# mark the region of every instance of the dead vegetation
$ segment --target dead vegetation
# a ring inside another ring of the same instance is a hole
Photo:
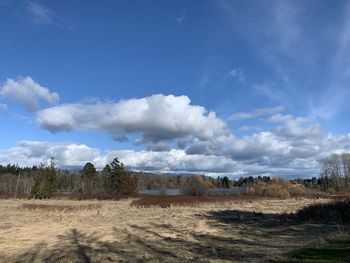
[[[65,205],[45,204],[32,204],[26,203],[28,204],[23,204],[18,208],[20,209],[24,208],[25,209],[35,210],[50,211],[70,211],[87,210],[91,210],[98,209],[102,206],[99,204],[87,204],[73,205],[75,206],[69,205]]]
[[[290,215],[307,206],[314,204],[324,204],[330,201],[326,199],[291,199],[232,197],[227,196],[215,201],[209,197],[206,202],[190,204],[189,197],[183,197],[186,203],[181,205],[167,204],[164,209],[159,206],[136,206],[137,199],[124,199],[116,201],[87,200],[83,201],[63,200],[37,200],[9,199],[0,201],[0,262],[230,262],[234,261],[253,262],[275,258],[292,249],[337,235],[350,233],[348,224],[333,221],[309,220],[279,222],[279,217],[284,214]]]
[[[325,192],[322,192],[315,189],[311,189],[307,188],[301,184],[277,177],[275,177],[271,181],[267,182],[259,181],[246,189],[245,194],[249,196],[256,196],[271,197],[280,198],[303,197],[318,197],[316,198],[322,197],[324,198],[330,195]]]
[[[221,204],[232,202],[251,202],[261,200],[267,200],[273,198],[254,196],[239,195],[221,196],[172,196],[160,195],[162,196],[152,195],[146,195],[142,196],[139,196],[139,198],[134,200],[131,205],[138,207],[144,208],[153,207],[158,207],[165,208],[173,206],[190,206],[194,207],[204,203],[208,203]]]

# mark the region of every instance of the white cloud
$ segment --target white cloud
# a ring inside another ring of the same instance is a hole
[[[29,21],[37,26],[52,26],[56,27],[70,30],[74,30],[77,28],[75,19],[76,15],[71,13],[70,14],[70,10],[65,10],[65,13],[60,14],[46,5],[40,2],[44,2],[45,1],[27,0],[22,1],[22,9],[18,12],[23,19]]]
[[[31,1],[26,1],[25,3],[25,7],[28,12],[30,15],[33,22],[37,24],[42,24],[46,25],[55,24],[55,21],[57,17],[57,15],[53,10],[46,6],[37,2]]]
[[[203,141],[199,140],[195,140],[185,151],[189,154],[204,154],[229,157],[237,161],[241,164],[247,165],[249,171],[256,175],[260,171],[268,172],[274,175],[289,176],[293,174],[302,176],[317,175],[319,167],[318,160],[336,152],[350,151],[350,135],[344,135],[340,136],[327,133],[321,125],[303,117],[296,117],[290,114],[284,115],[277,113],[265,120],[276,125],[269,130],[255,133],[251,135],[240,138],[236,138],[232,133],[231,136],[222,136]],[[259,168],[250,169],[253,164]]]
[[[257,126],[252,126],[244,125],[240,127],[239,126],[238,131],[245,132],[253,131],[257,132],[261,130],[261,128]]]
[[[273,156],[277,155],[281,156],[289,154],[290,146],[287,142],[278,139],[276,135],[268,130],[263,132],[257,133],[250,136],[246,136],[242,139],[238,139],[234,141],[232,146],[228,152],[233,158],[242,159],[246,159],[246,160],[250,159],[261,158],[265,156]]]
[[[255,133],[238,138],[233,134],[228,125],[213,112],[208,112],[203,106],[193,105],[187,96],[179,96],[156,94],[148,97],[110,102],[102,102],[97,100],[53,106],[36,112],[37,121],[41,127],[52,132],[73,131],[96,131],[110,134],[115,140],[124,141],[132,134],[136,134],[135,145],[143,145],[146,151],[125,150],[102,152],[98,149],[83,144],[22,141],[15,147],[0,151],[0,163],[18,163],[22,165],[34,165],[53,157],[58,161],[60,167],[80,167],[89,161],[94,162],[99,169],[117,155],[130,169],[137,170],[179,172],[194,172],[211,174],[240,175],[244,174],[255,175],[266,173],[273,175],[287,176],[311,174],[316,176],[318,169],[318,160],[334,152],[350,151],[350,135],[337,136],[327,133],[321,125],[307,118],[294,116],[290,114],[282,114],[284,107],[258,108],[248,112],[241,112],[231,115],[230,120],[242,120],[263,117],[270,128],[264,131],[257,129]],[[8,79],[0,89],[0,96],[18,100],[30,110],[36,110],[40,99],[52,104],[57,103],[59,98],[57,93],[53,93],[28,77],[18,80]],[[176,141],[179,148],[174,148]]]
[[[50,92],[48,88],[46,88],[35,82],[30,76],[24,78],[20,78],[16,80],[9,78],[6,81],[0,88],[0,97],[6,98],[10,98],[18,101],[24,105],[28,111],[36,111],[39,107],[39,100],[43,100],[52,105],[59,103],[59,95],[54,92]]]
[[[228,119],[230,120],[239,121],[261,117],[268,116],[273,114],[282,112],[284,111],[284,107],[282,106],[276,106],[278,107],[268,108],[257,108],[249,112],[239,112],[231,115]]]
[[[350,136],[338,136],[327,134],[321,125],[303,117],[297,117],[290,114],[281,114],[285,109],[281,106],[270,108],[258,108],[246,113],[238,113],[230,118],[238,120],[261,117],[272,127],[268,130],[257,132],[251,135],[238,138],[231,132],[227,124],[216,116],[214,112],[207,112],[204,107],[190,104],[190,99],[186,96],[178,96],[158,94],[138,99],[123,100],[118,102],[103,102],[95,101],[88,103],[65,104],[53,107],[37,112],[37,121],[44,128],[53,132],[68,131],[97,131],[109,133],[117,140],[123,141],[132,133],[140,135],[133,143],[145,146],[145,151],[136,152],[132,150],[114,151],[104,154],[99,153],[96,149],[91,159],[100,164],[105,163],[113,155],[120,157],[131,168],[135,170],[197,172],[244,174],[251,174],[255,175],[268,172],[274,175],[289,176],[308,172],[316,176],[318,169],[317,160],[334,152],[350,150]],[[58,149],[69,156],[73,156],[76,150],[78,163],[84,155],[79,155],[80,148],[76,145],[61,148],[56,145],[49,149]],[[72,165],[67,160],[60,155],[65,165]],[[179,144],[177,149],[171,143],[174,139]],[[87,154],[92,151],[80,146]]]
[[[166,172],[192,172],[229,173],[233,175],[243,168],[231,159],[224,157],[200,155],[187,155],[184,150],[177,150],[173,149],[167,152],[160,152],[144,151],[136,152],[131,150],[109,151],[102,154],[99,149],[90,147],[83,144],[65,143],[54,143],[34,141],[22,141],[15,147],[5,150],[0,150],[0,164],[17,163],[24,165],[37,165],[48,160],[53,156],[59,167],[66,168],[81,168],[87,162],[93,162],[97,168],[101,169],[116,156],[130,169],[143,171]]]
[[[139,152],[129,151],[125,151],[113,152],[108,155],[118,154],[121,160],[124,160],[125,164],[130,167],[137,170],[161,171],[176,172],[202,172],[200,173],[213,172],[217,173],[226,172],[235,173],[241,166],[236,162],[229,158],[216,156],[200,155],[189,155],[183,150],[173,149],[165,153],[144,151]]]
[[[286,114],[284,115],[280,113],[281,111],[280,112],[276,111],[274,115],[270,116],[268,119],[268,121],[279,123],[285,123],[294,122],[299,124],[304,123],[310,121],[306,118],[302,117],[296,117],[290,114]],[[271,113],[273,113],[272,111]]]
[[[41,127],[52,132],[69,131],[77,130],[80,131],[97,131],[110,133],[115,138],[125,139],[126,136],[132,133],[140,133],[143,138],[136,143],[148,144],[147,142],[157,143],[163,141],[185,138],[189,136],[193,136],[202,140],[230,133],[227,124],[216,116],[215,112],[208,112],[203,106],[190,105],[190,99],[186,96],[179,96],[158,94],[143,98],[124,100],[117,102],[106,102],[86,103],[64,104],[39,111],[37,114],[37,120]]]
[[[350,151],[350,135],[336,136],[329,134],[311,144],[300,145],[280,138],[271,132],[262,132],[241,139],[229,138],[232,147],[225,152],[208,154],[200,153],[191,154],[182,149],[172,149],[166,152],[119,150],[102,152],[98,149],[82,144],[60,142],[56,143],[33,141],[23,141],[13,148],[0,150],[0,164],[17,163],[21,165],[37,165],[53,157],[61,168],[80,168],[87,162],[93,162],[97,168],[102,169],[106,163],[110,162],[113,158],[118,157],[129,169],[138,171],[196,173],[204,173],[210,175],[228,175],[232,177],[246,175],[259,175],[267,173],[273,176],[295,177],[300,176],[316,176],[319,170],[318,160],[334,152]],[[224,143],[225,138],[220,138],[221,142]]]
[[[9,149],[0,151],[0,164],[17,163],[21,165],[38,165],[48,160],[52,157],[58,162],[59,167],[73,167],[80,166],[88,161],[94,161],[98,158],[100,154],[99,150],[95,148],[91,148],[85,145],[78,144],[60,143],[56,143],[33,141],[23,141],[19,142],[17,146]]]
[[[235,69],[230,70],[226,77],[232,77],[237,80],[237,81],[242,83],[245,82],[246,78],[244,73],[243,70],[242,70],[238,68],[233,68]]]
[[[239,160],[243,162],[260,162],[261,165],[264,157],[272,157],[276,156],[280,157],[288,155],[291,148],[290,142],[286,141],[279,137],[271,131],[263,131],[249,136],[245,136],[242,138],[237,138],[233,135],[229,136],[223,136],[204,141],[196,140],[188,147],[186,152],[189,154],[204,154],[230,157],[235,160]]]
[[[268,118],[268,121],[275,123],[280,123],[281,125],[272,129],[276,135],[282,136],[286,139],[292,139],[296,137],[303,138],[312,138],[312,139],[324,137],[326,133],[324,129],[320,124],[316,123],[312,123],[308,118],[300,117],[296,117],[290,114],[285,115],[278,113]]]

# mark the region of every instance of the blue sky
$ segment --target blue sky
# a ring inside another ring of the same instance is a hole
[[[348,1],[106,1],[16,1],[0,0],[0,118],[3,126],[1,130],[0,163],[37,164],[53,156],[61,167],[77,167],[91,160],[99,168],[117,155],[130,169],[161,172],[194,172],[235,177],[249,175],[310,176],[318,174],[318,161],[332,153],[350,151],[350,125],[348,121],[350,92],[348,85],[350,77],[350,6]]]

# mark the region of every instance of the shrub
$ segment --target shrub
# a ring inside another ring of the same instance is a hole
[[[245,194],[250,195],[255,195],[256,193],[255,188],[254,187],[250,187],[246,189]]]
[[[350,200],[336,201],[324,204],[317,204],[302,208],[294,215],[296,219],[300,221],[311,220],[324,220],[328,222],[336,222],[341,224],[346,222],[350,222]]]
[[[186,195],[201,196],[203,196],[207,194],[207,189],[211,187],[213,187],[210,181],[209,180],[207,181],[203,180],[202,176],[194,175],[195,176],[185,177],[181,187],[181,191]]]
[[[245,194],[249,195],[253,195],[271,197],[285,198],[289,198],[292,196],[301,196],[306,194],[305,187],[302,185],[298,184],[294,184],[287,180],[285,180],[281,178],[275,177],[277,178],[273,178],[273,180],[268,182],[264,182],[260,181],[254,184],[253,186],[246,189]]]

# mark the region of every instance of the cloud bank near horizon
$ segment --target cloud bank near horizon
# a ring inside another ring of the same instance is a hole
[[[204,107],[192,104],[189,96],[181,96],[157,94],[146,97],[121,100],[116,102],[96,100],[92,102],[66,103],[40,109],[38,100],[42,99],[51,104],[58,104],[59,94],[50,91],[28,77],[17,81],[10,79],[0,89],[2,96],[17,100],[31,110],[35,109],[36,122],[40,127],[53,133],[86,132],[97,132],[109,134],[116,141],[126,141],[133,136],[133,144],[144,148],[137,152],[134,147],[123,150],[109,150],[105,152],[82,143],[52,142],[26,140],[19,142],[16,147],[0,150],[0,164],[17,163],[21,165],[37,165],[53,156],[61,168],[71,168],[82,167],[88,160],[100,168],[116,156],[130,169],[140,171],[205,173],[213,175],[224,174],[232,177],[246,175],[305,176],[313,176],[318,174],[318,161],[332,153],[350,151],[350,134],[336,135],[329,133],[318,123],[306,117],[300,117],[283,113],[285,107],[257,108],[249,112],[239,112],[231,115],[230,122],[239,122],[258,118],[270,127],[257,132],[238,137],[234,134],[228,123]]]
[[[233,178],[242,176],[275,175],[280,173],[287,177],[298,176],[310,168],[300,167],[297,174],[293,172],[293,168],[290,167],[270,169],[267,173],[268,166],[261,164],[251,164],[233,160],[232,158],[221,156],[197,154],[187,154],[184,150],[178,149],[172,149],[167,152],[141,151],[127,150],[118,150],[102,152],[97,148],[93,148],[84,144],[80,144],[60,142],[56,143],[37,141],[20,141],[18,145],[12,148],[0,151],[0,163],[11,163],[15,160],[25,166],[38,165],[42,163],[46,163],[53,157],[58,166],[63,169],[81,169],[86,162],[92,162],[99,169],[101,169],[114,158],[117,157],[125,164],[128,169],[135,171],[171,173],[190,173],[205,174],[211,176],[221,176],[225,175]]]

